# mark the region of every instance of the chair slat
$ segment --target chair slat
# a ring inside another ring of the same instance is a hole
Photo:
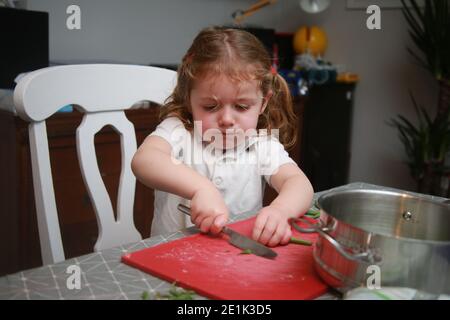
[[[99,237],[95,245],[95,250],[100,250],[120,245],[129,242],[133,242],[141,240],[141,236],[134,226],[133,217],[133,203],[135,192],[136,180],[131,171],[131,161],[132,157],[136,151],[136,138],[133,125],[125,116],[124,111],[111,111],[89,114],[85,114],[81,123],[77,130],[77,148],[79,161],[83,179],[88,190],[91,201],[93,203],[99,227]],[[114,211],[99,169],[97,161],[94,142],[95,134],[107,125],[111,125],[120,136],[122,160],[122,167],[119,188],[117,206],[118,210],[117,221],[114,218]]]
[[[33,181],[39,234],[43,265],[61,261],[65,259],[61,237],[55,198],[51,169],[47,134],[45,121],[31,123],[29,126],[29,135],[31,159],[33,175]]]

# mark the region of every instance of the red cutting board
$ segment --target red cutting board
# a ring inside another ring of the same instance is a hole
[[[214,299],[253,299],[257,300],[272,299],[314,299],[327,291],[327,285],[320,280],[314,269],[312,251],[313,247],[294,244],[273,248],[279,255],[272,260],[249,254],[240,254],[242,250],[231,245],[223,237],[214,237],[204,234],[197,234],[128,254],[122,257],[122,262],[170,282],[176,282],[178,286],[193,290],[199,294]],[[229,225],[231,228],[250,237],[255,217]],[[300,234],[294,230],[294,235],[315,242],[317,234]]]

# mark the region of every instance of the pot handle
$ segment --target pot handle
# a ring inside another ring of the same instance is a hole
[[[291,219],[291,225],[297,230],[301,232],[307,233],[311,233],[316,232],[324,238],[343,256],[349,260],[360,261],[373,264],[374,263],[381,263],[381,258],[369,250],[368,251],[354,254],[347,252],[341,244],[327,232],[331,230],[327,227],[324,227],[321,220],[318,220],[317,224],[314,224],[305,219],[301,218]],[[302,228],[293,222],[298,221],[305,223],[312,228]]]

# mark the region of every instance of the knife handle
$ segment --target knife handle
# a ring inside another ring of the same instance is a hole
[[[180,211],[185,214],[189,216],[191,216],[190,211],[190,207],[189,207],[185,205],[180,203],[177,207],[179,211]]]
[[[180,211],[185,214],[189,216],[191,216],[190,209],[191,208],[185,205],[180,203],[177,207],[179,211]],[[231,230],[227,227],[225,225],[222,229],[222,232],[226,234],[230,235]]]

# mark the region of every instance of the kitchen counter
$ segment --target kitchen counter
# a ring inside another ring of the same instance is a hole
[[[141,299],[142,292],[147,291],[150,297],[156,293],[165,294],[171,289],[172,284],[124,264],[120,260],[122,255],[197,233],[196,228],[190,228],[185,230],[169,234],[165,236],[158,236],[145,239],[139,242],[126,245],[85,255],[58,263],[24,271],[9,275],[0,278],[0,299],[137,299]],[[81,271],[81,278],[80,289],[69,289],[67,285],[71,273],[67,273],[68,267],[73,265],[79,266]],[[398,191],[400,190],[363,183],[353,183],[339,187],[330,190],[370,188],[372,189]],[[339,299],[337,295],[330,291],[317,299]],[[252,213],[242,213],[239,218],[231,217],[232,222],[250,217]],[[322,194],[329,190],[314,194],[314,200]],[[196,296],[197,300],[205,297]]]

